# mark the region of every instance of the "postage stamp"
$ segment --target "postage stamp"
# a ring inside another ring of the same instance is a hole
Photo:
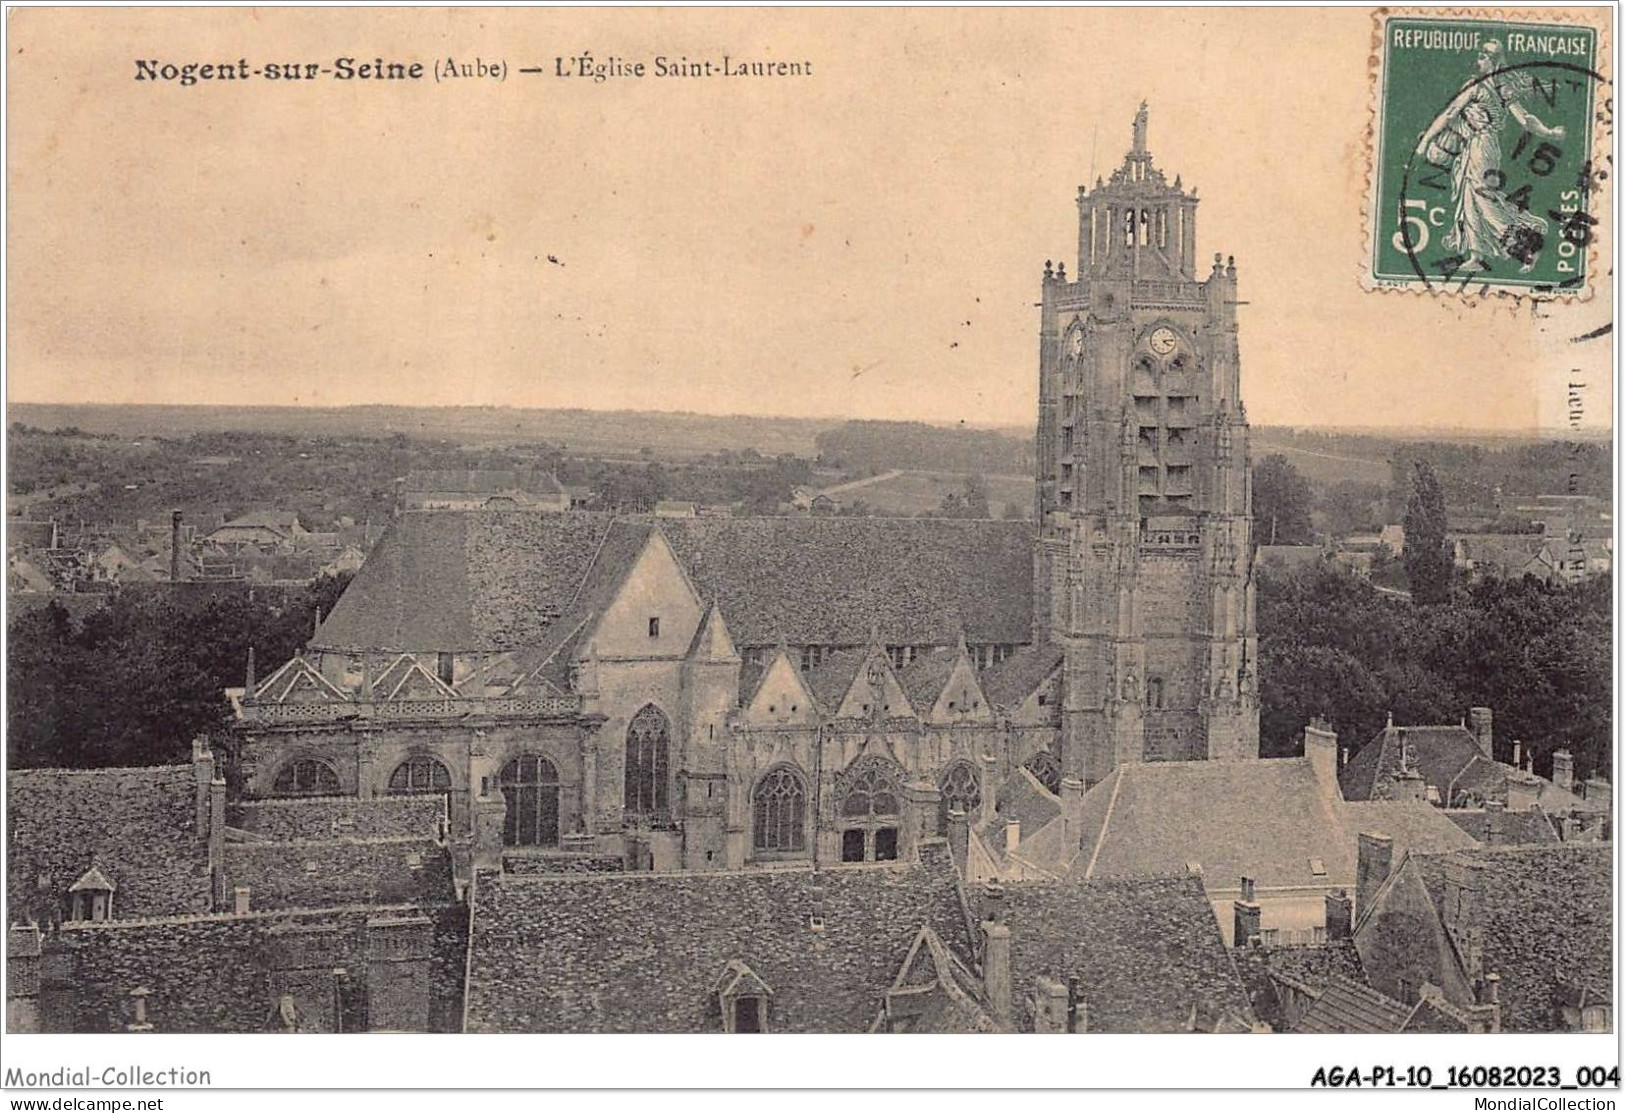
[[[1611,88],[1598,69],[1598,29],[1560,18],[1509,19],[1379,13],[1372,172],[1367,201],[1370,239],[1365,278],[1368,288],[1412,288],[1473,294],[1497,291],[1573,296],[1587,292],[1589,251],[1599,223],[1595,212],[1610,165],[1594,158],[1595,125],[1611,118]]]

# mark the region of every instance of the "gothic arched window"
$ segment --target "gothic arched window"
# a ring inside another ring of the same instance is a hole
[[[668,767],[670,735],[667,717],[651,703],[633,717],[627,732],[624,789],[624,809],[634,815],[663,816],[669,809]]]
[[[901,793],[902,771],[894,762],[873,755],[860,758],[842,775],[835,788],[836,809],[843,826],[841,860],[847,862],[895,860],[898,855],[898,837],[901,818]]]
[[[946,833],[950,814],[956,811],[973,818],[981,804],[981,796],[978,769],[969,761],[961,760],[950,764],[943,772],[938,781],[941,798],[939,809],[939,830]]]
[[[559,840],[559,776],[552,761],[537,755],[524,755],[509,762],[499,773],[499,785],[506,803],[503,841],[506,846],[555,846]]]
[[[805,849],[805,816],[807,795],[803,778],[791,768],[782,766],[768,772],[757,784],[753,793],[754,845],[757,850],[775,852],[799,852]]]
[[[426,756],[414,756],[401,763],[390,776],[387,789],[390,794],[425,794],[449,791],[451,784],[450,772],[445,765],[435,758]]]
[[[337,795],[342,792],[337,774],[326,762],[315,759],[297,759],[283,766],[273,782],[272,793],[279,796],[306,796]]]
[[[1058,759],[1047,750],[1038,750],[1023,765],[1040,783],[1045,789],[1058,796],[1061,780],[1061,769]]]

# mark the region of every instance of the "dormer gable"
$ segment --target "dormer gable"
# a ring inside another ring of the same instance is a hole
[[[926,721],[937,724],[992,722],[993,714],[978,678],[963,637],[955,648],[935,650],[931,656],[940,656],[941,660],[927,667],[934,667],[935,673],[925,690],[929,693],[924,700],[911,690],[916,707],[926,708]]]
[[[424,700],[443,700],[456,698],[457,693],[449,686],[426,670],[412,654],[402,654],[388,665],[373,685],[373,698],[380,701]]]
[[[857,719],[913,717],[916,713],[883,646],[872,645],[866,648],[835,654],[819,667],[813,686],[823,708],[835,718]]]
[[[734,958],[726,964],[714,987],[714,992],[720,1007],[724,1031],[732,1033],[764,1033],[770,1031],[770,1008],[774,990],[742,959]]]
[[[68,920],[83,922],[98,922],[111,919],[112,901],[117,886],[93,863],[70,887],[68,893]]]
[[[351,702],[350,695],[332,684],[302,655],[296,655],[259,685],[253,696],[254,701],[264,703],[297,704]]]
[[[750,725],[767,726],[810,725],[816,721],[816,708],[814,698],[802,675],[793,662],[787,649],[781,646],[769,660],[753,692],[746,693],[745,720]]]
[[[609,589],[607,600],[589,632],[602,659],[680,659],[686,656],[694,642],[704,610],[701,599],[677,559],[663,533],[652,529],[628,568]]]
[[[949,949],[935,930],[927,924],[920,927],[892,985],[886,990],[881,1009],[873,1030],[890,1032],[969,1031],[996,1031],[1000,1028],[981,999],[975,975]]]

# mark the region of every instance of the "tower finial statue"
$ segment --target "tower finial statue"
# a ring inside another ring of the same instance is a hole
[[[1148,121],[1148,103],[1142,100],[1133,122],[1133,153],[1139,155],[1147,153],[1146,145]]]

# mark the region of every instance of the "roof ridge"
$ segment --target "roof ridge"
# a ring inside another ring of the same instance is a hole
[[[1121,787],[1125,778],[1123,766],[1114,771],[1116,778],[1099,833],[1088,864],[1085,869],[1084,880],[1092,880],[1094,871],[1101,849],[1105,843],[1107,834]]]
[[[135,773],[184,772],[189,775],[192,769],[191,763],[143,766],[88,768],[46,767],[36,767],[12,769],[7,769],[7,779],[39,775],[67,775],[80,776],[126,774]]]
[[[369,904],[351,904],[312,908],[254,909],[244,913],[229,911],[170,916],[100,920],[63,921],[57,929],[69,931],[93,931],[109,929],[166,926],[214,922],[238,922],[252,919],[301,918],[317,918],[349,913],[420,912],[430,909],[444,909],[460,907],[457,902],[421,902],[417,903],[387,905]]]

